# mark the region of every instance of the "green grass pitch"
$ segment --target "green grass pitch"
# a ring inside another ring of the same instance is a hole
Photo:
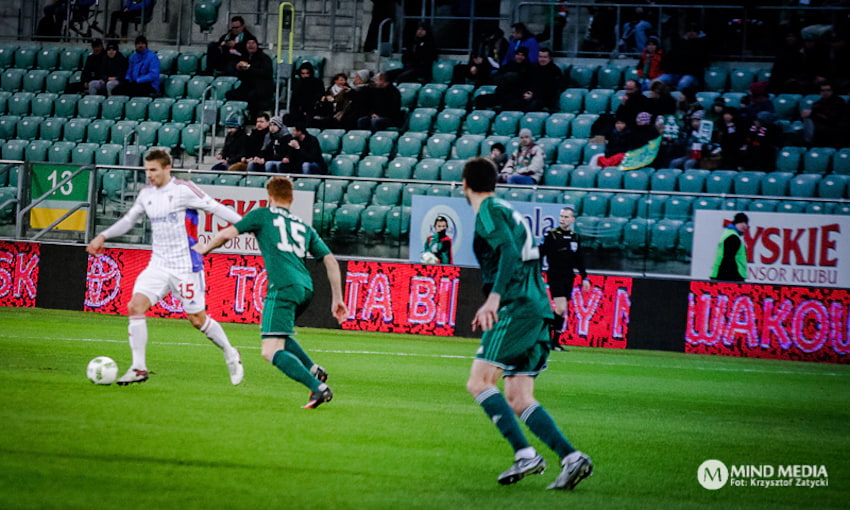
[[[310,355],[329,370],[335,400],[316,410],[302,410],[309,392],[261,359],[257,325],[223,324],[233,344],[242,350],[246,376],[242,386],[231,387],[221,353],[185,321],[149,319],[149,368],[156,372],[146,384],[125,387],[92,385],[84,378],[87,361],[100,354],[115,358],[122,374],[130,362],[125,317],[48,310],[0,308],[0,508],[317,508],[485,508],[799,508],[845,508],[850,498],[850,367],[649,352],[581,349],[551,355],[550,366],[537,383],[537,395],[576,446],[592,456],[596,472],[571,492],[544,490],[558,473],[556,456],[531,437],[550,465],[546,473],[503,488],[495,479],[512,461],[511,450],[463,387],[477,340],[305,329],[297,336]],[[719,459],[728,464],[823,464],[829,471],[828,488],[725,488],[708,492],[697,483],[696,469],[705,459]]]

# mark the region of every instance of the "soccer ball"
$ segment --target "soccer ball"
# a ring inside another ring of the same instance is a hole
[[[105,356],[100,356],[91,360],[87,367],[87,377],[92,383],[100,385],[110,385],[117,379],[118,373],[118,367],[116,362],[110,358]]]
[[[439,264],[439,259],[434,253],[430,252],[423,252],[421,256],[421,262],[424,264]]]

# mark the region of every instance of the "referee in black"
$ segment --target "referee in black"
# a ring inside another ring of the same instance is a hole
[[[585,267],[580,237],[572,228],[575,220],[575,210],[571,207],[565,207],[560,211],[559,220],[559,228],[551,229],[547,232],[542,243],[539,248],[541,257],[545,256],[548,264],[547,279],[555,305],[555,318],[550,325],[551,341],[551,350],[564,350],[559,341],[565,322],[565,314],[568,309],[568,302],[571,298],[576,269],[582,277],[582,291],[588,291],[591,287]]]

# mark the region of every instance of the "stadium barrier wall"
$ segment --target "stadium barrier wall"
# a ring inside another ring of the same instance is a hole
[[[592,290],[585,293],[574,287],[568,322],[562,341],[579,346],[659,350],[701,354],[833,363],[850,363],[850,291],[844,289],[747,284],[591,275]],[[471,331],[471,320],[482,301],[480,272],[475,268],[352,260],[340,262],[345,279],[344,298],[351,312],[342,329],[464,337],[478,336]],[[0,241],[0,306],[53,308],[125,315],[135,279],[148,263],[149,250],[110,248],[101,256],[89,257],[81,246]],[[206,258],[207,308],[211,316],[225,322],[260,323],[266,279],[261,256],[236,254],[214,254]],[[300,327],[339,328],[329,313],[330,293],[323,264],[311,261],[307,263],[315,282],[313,306],[297,320]],[[153,307],[149,316],[183,318],[181,301],[168,296]]]

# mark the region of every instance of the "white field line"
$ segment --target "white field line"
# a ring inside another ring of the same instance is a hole
[[[850,377],[850,371],[842,372],[828,372],[816,370],[807,370],[803,367],[799,370],[718,367],[700,366],[695,363],[684,366],[676,366],[608,361],[595,361],[570,359],[560,359],[549,357],[549,363],[567,363],[619,367],[629,367],[653,369],[693,370],[728,372],[777,374],[819,376]],[[354,350],[312,349],[306,349],[310,352],[355,355],[371,355],[405,357],[413,357],[473,360],[475,356],[440,354]],[[51,337],[44,340],[56,340],[72,342],[118,343],[127,343],[127,339],[107,339]],[[201,347],[209,347],[206,343],[152,341],[148,343],[159,345]],[[0,338],[19,339],[31,339],[31,336],[4,335],[0,333]],[[260,350],[260,346],[248,346],[238,345],[238,349]]]

